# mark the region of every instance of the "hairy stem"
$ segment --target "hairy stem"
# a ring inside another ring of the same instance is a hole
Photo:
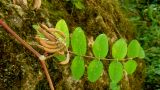
[[[0,25],[2,25],[2,26],[6,31],[12,35],[25,47],[35,55],[39,58],[40,62],[46,76],[49,83],[49,85],[51,89],[52,90],[54,90],[53,84],[49,74],[48,71],[47,66],[46,68],[45,59],[47,58],[39,53],[34,49],[27,43],[14,32],[5,22],[2,22],[4,21],[0,19]]]

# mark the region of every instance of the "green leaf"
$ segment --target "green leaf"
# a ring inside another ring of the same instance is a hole
[[[76,2],[73,4],[77,7],[76,8],[80,9],[84,9],[85,8],[83,3],[79,1],[80,2]]]
[[[65,20],[62,19],[58,21],[56,25],[56,29],[57,29],[61,31],[65,34],[66,38],[66,46],[69,47],[69,41],[70,43],[69,36],[69,32],[68,27],[65,21]]]
[[[38,25],[32,25],[32,27],[36,30],[37,30],[41,27]]]
[[[106,35],[104,34],[102,34],[98,36],[95,41],[92,48],[93,52],[93,54],[96,56],[94,57],[101,58],[105,58],[107,56],[108,52],[108,39]]]
[[[116,84],[118,83],[112,82],[110,84],[110,89],[113,90],[120,90],[120,86],[118,85]]]
[[[130,58],[134,58],[139,56],[140,50],[140,45],[138,41],[137,40],[133,40],[129,43],[128,47],[128,51],[127,56]]]
[[[145,53],[142,47],[140,47],[140,51],[138,57],[140,58],[144,58],[145,57]]]
[[[88,80],[92,82],[94,82],[99,79],[103,72],[103,65],[101,61],[99,60],[95,60],[91,61],[91,62],[88,67],[87,74],[88,72]]]
[[[74,79],[79,80],[83,75],[85,70],[84,61],[83,57],[77,56],[73,59],[71,66],[71,69],[72,75]]]
[[[127,52],[127,45],[126,41],[122,38],[118,40],[113,44],[112,49],[112,55],[114,59],[122,59],[126,56]]]
[[[37,36],[39,36],[41,38],[45,38],[45,36],[37,30],[41,27],[38,25],[32,25],[32,26],[37,32]]]
[[[75,5],[76,8],[79,9],[84,9],[85,7],[83,1],[84,0],[71,0],[72,4]]]
[[[64,55],[56,54],[58,55],[54,55],[55,59],[56,57],[58,61],[62,61],[66,60],[66,56]]]
[[[86,44],[86,39],[85,35],[83,31],[80,27],[77,27],[73,33],[71,39],[71,43],[73,51],[76,55],[78,55],[82,56],[86,54],[87,47]]]
[[[124,65],[124,67],[128,74],[131,75],[136,69],[137,65],[136,61],[132,60],[128,60]]]
[[[118,83],[123,77],[123,67],[121,63],[117,61],[112,61],[109,66],[109,75],[112,81],[113,82]]]

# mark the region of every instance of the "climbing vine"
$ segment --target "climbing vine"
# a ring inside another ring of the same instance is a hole
[[[122,80],[123,76],[127,73],[127,75],[132,75],[136,69],[137,65],[137,63],[134,58],[144,58],[145,54],[143,49],[137,40],[132,40],[128,45],[124,38],[121,38],[114,42],[111,49],[112,56],[113,58],[112,59],[108,59],[106,58],[108,54],[109,48],[109,39],[106,34],[102,34],[98,35],[92,45],[92,51],[94,56],[88,56],[86,55],[87,49],[87,41],[86,36],[84,32],[81,27],[76,27],[70,37],[68,28],[66,23],[63,19],[58,21],[55,28],[49,28],[43,24],[39,25],[33,25],[33,26],[37,31],[36,39],[37,37],[38,39],[39,44],[36,45],[47,52],[52,53],[54,54],[52,56],[56,57],[60,62],[61,60],[60,64],[66,64],[68,63],[70,58],[70,54],[74,54],[74,57],[71,63],[71,68],[70,66],[72,76],[75,80],[79,80],[84,75],[85,69],[85,58],[83,57],[91,57],[92,60],[90,62],[88,66],[87,64],[87,76],[89,81],[91,82],[95,82],[100,78],[103,73],[104,69],[104,67],[108,67],[109,66],[104,66],[102,60],[111,60],[111,62],[108,69],[110,80],[110,88],[113,90],[120,90],[120,85],[117,84]],[[68,50],[69,46],[71,46],[71,49],[72,50]],[[70,44],[71,41],[71,45]]]

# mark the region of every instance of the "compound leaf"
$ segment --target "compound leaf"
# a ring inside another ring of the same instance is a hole
[[[114,59],[122,59],[126,56],[127,52],[127,45],[126,41],[122,38],[118,40],[113,44],[112,49],[112,55]]]
[[[107,56],[108,52],[108,39],[106,35],[104,34],[102,34],[98,36],[95,41],[92,48],[94,56],[98,58],[105,58]]]
[[[85,70],[84,61],[83,57],[77,56],[73,59],[71,66],[72,77],[77,80],[79,80],[83,75]]]
[[[121,63],[117,61],[112,61],[109,66],[109,75],[112,81],[113,82],[117,83],[122,79],[123,75],[123,67]]]
[[[99,79],[102,74],[103,70],[103,65],[101,61],[100,60],[96,60],[96,59],[92,61],[91,62],[88,67],[87,74],[88,72],[88,80],[92,82],[94,82]]]
[[[87,48],[86,43],[86,39],[85,35],[83,31],[80,27],[77,27],[73,33],[71,39],[71,43],[73,52],[77,55],[83,56],[84,55],[85,55]]]

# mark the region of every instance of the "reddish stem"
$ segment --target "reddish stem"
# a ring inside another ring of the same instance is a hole
[[[46,76],[49,83],[49,85],[51,89],[52,90],[54,90],[53,84],[49,74],[48,71],[48,69],[47,68],[44,60],[40,60],[42,59],[39,57],[44,56],[39,53],[34,49],[27,43],[14,32],[5,22],[2,22],[4,21],[0,19],[0,26],[1,24],[3,28],[12,35],[25,47],[29,50],[35,55],[39,58],[40,62]]]

